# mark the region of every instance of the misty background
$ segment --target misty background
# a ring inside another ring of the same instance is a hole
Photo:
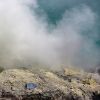
[[[0,66],[2,66],[7,68],[25,66],[33,66],[38,63],[41,65],[43,64],[52,68],[55,66],[56,70],[59,66],[72,66],[86,68],[93,67],[91,68],[98,66],[100,63],[100,35],[99,31],[100,27],[99,22],[100,24],[100,9],[99,4],[100,6],[100,1],[88,0],[81,1],[79,0],[26,0],[1,0],[0,3]]]

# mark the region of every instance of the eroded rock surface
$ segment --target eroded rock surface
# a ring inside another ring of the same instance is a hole
[[[64,69],[64,70],[57,72],[50,71],[44,70],[40,70],[36,71],[20,69],[11,69],[3,71],[0,75],[0,100],[100,100],[100,86],[99,79],[99,75],[96,76],[95,74],[91,73],[84,72],[84,71],[67,68]],[[28,89],[24,86],[28,83],[33,83],[37,85],[37,87],[33,89]],[[98,79],[97,78],[98,76]]]

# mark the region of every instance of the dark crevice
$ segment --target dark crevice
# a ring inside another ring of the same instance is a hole
[[[96,93],[93,93],[92,100],[100,100],[100,94]]]

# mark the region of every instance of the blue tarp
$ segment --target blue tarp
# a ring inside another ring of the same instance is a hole
[[[35,89],[37,86],[37,84],[31,83],[27,83],[25,86],[25,88],[30,90],[31,89]]]

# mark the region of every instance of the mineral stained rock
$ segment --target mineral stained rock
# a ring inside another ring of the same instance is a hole
[[[12,69],[6,70],[1,73],[0,74],[0,100],[100,100],[100,88],[99,75],[98,75],[92,73],[88,73],[80,70],[77,70],[69,68],[65,68],[64,70],[56,72],[44,70],[45,69],[41,70],[35,71],[23,69]],[[36,87],[31,89],[29,83],[31,83],[31,88],[32,86],[32,84],[36,84]],[[26,84],[28,84],[28,88],[26,88]],[[97,77],[97,75],[98,76],[98,80]]]

